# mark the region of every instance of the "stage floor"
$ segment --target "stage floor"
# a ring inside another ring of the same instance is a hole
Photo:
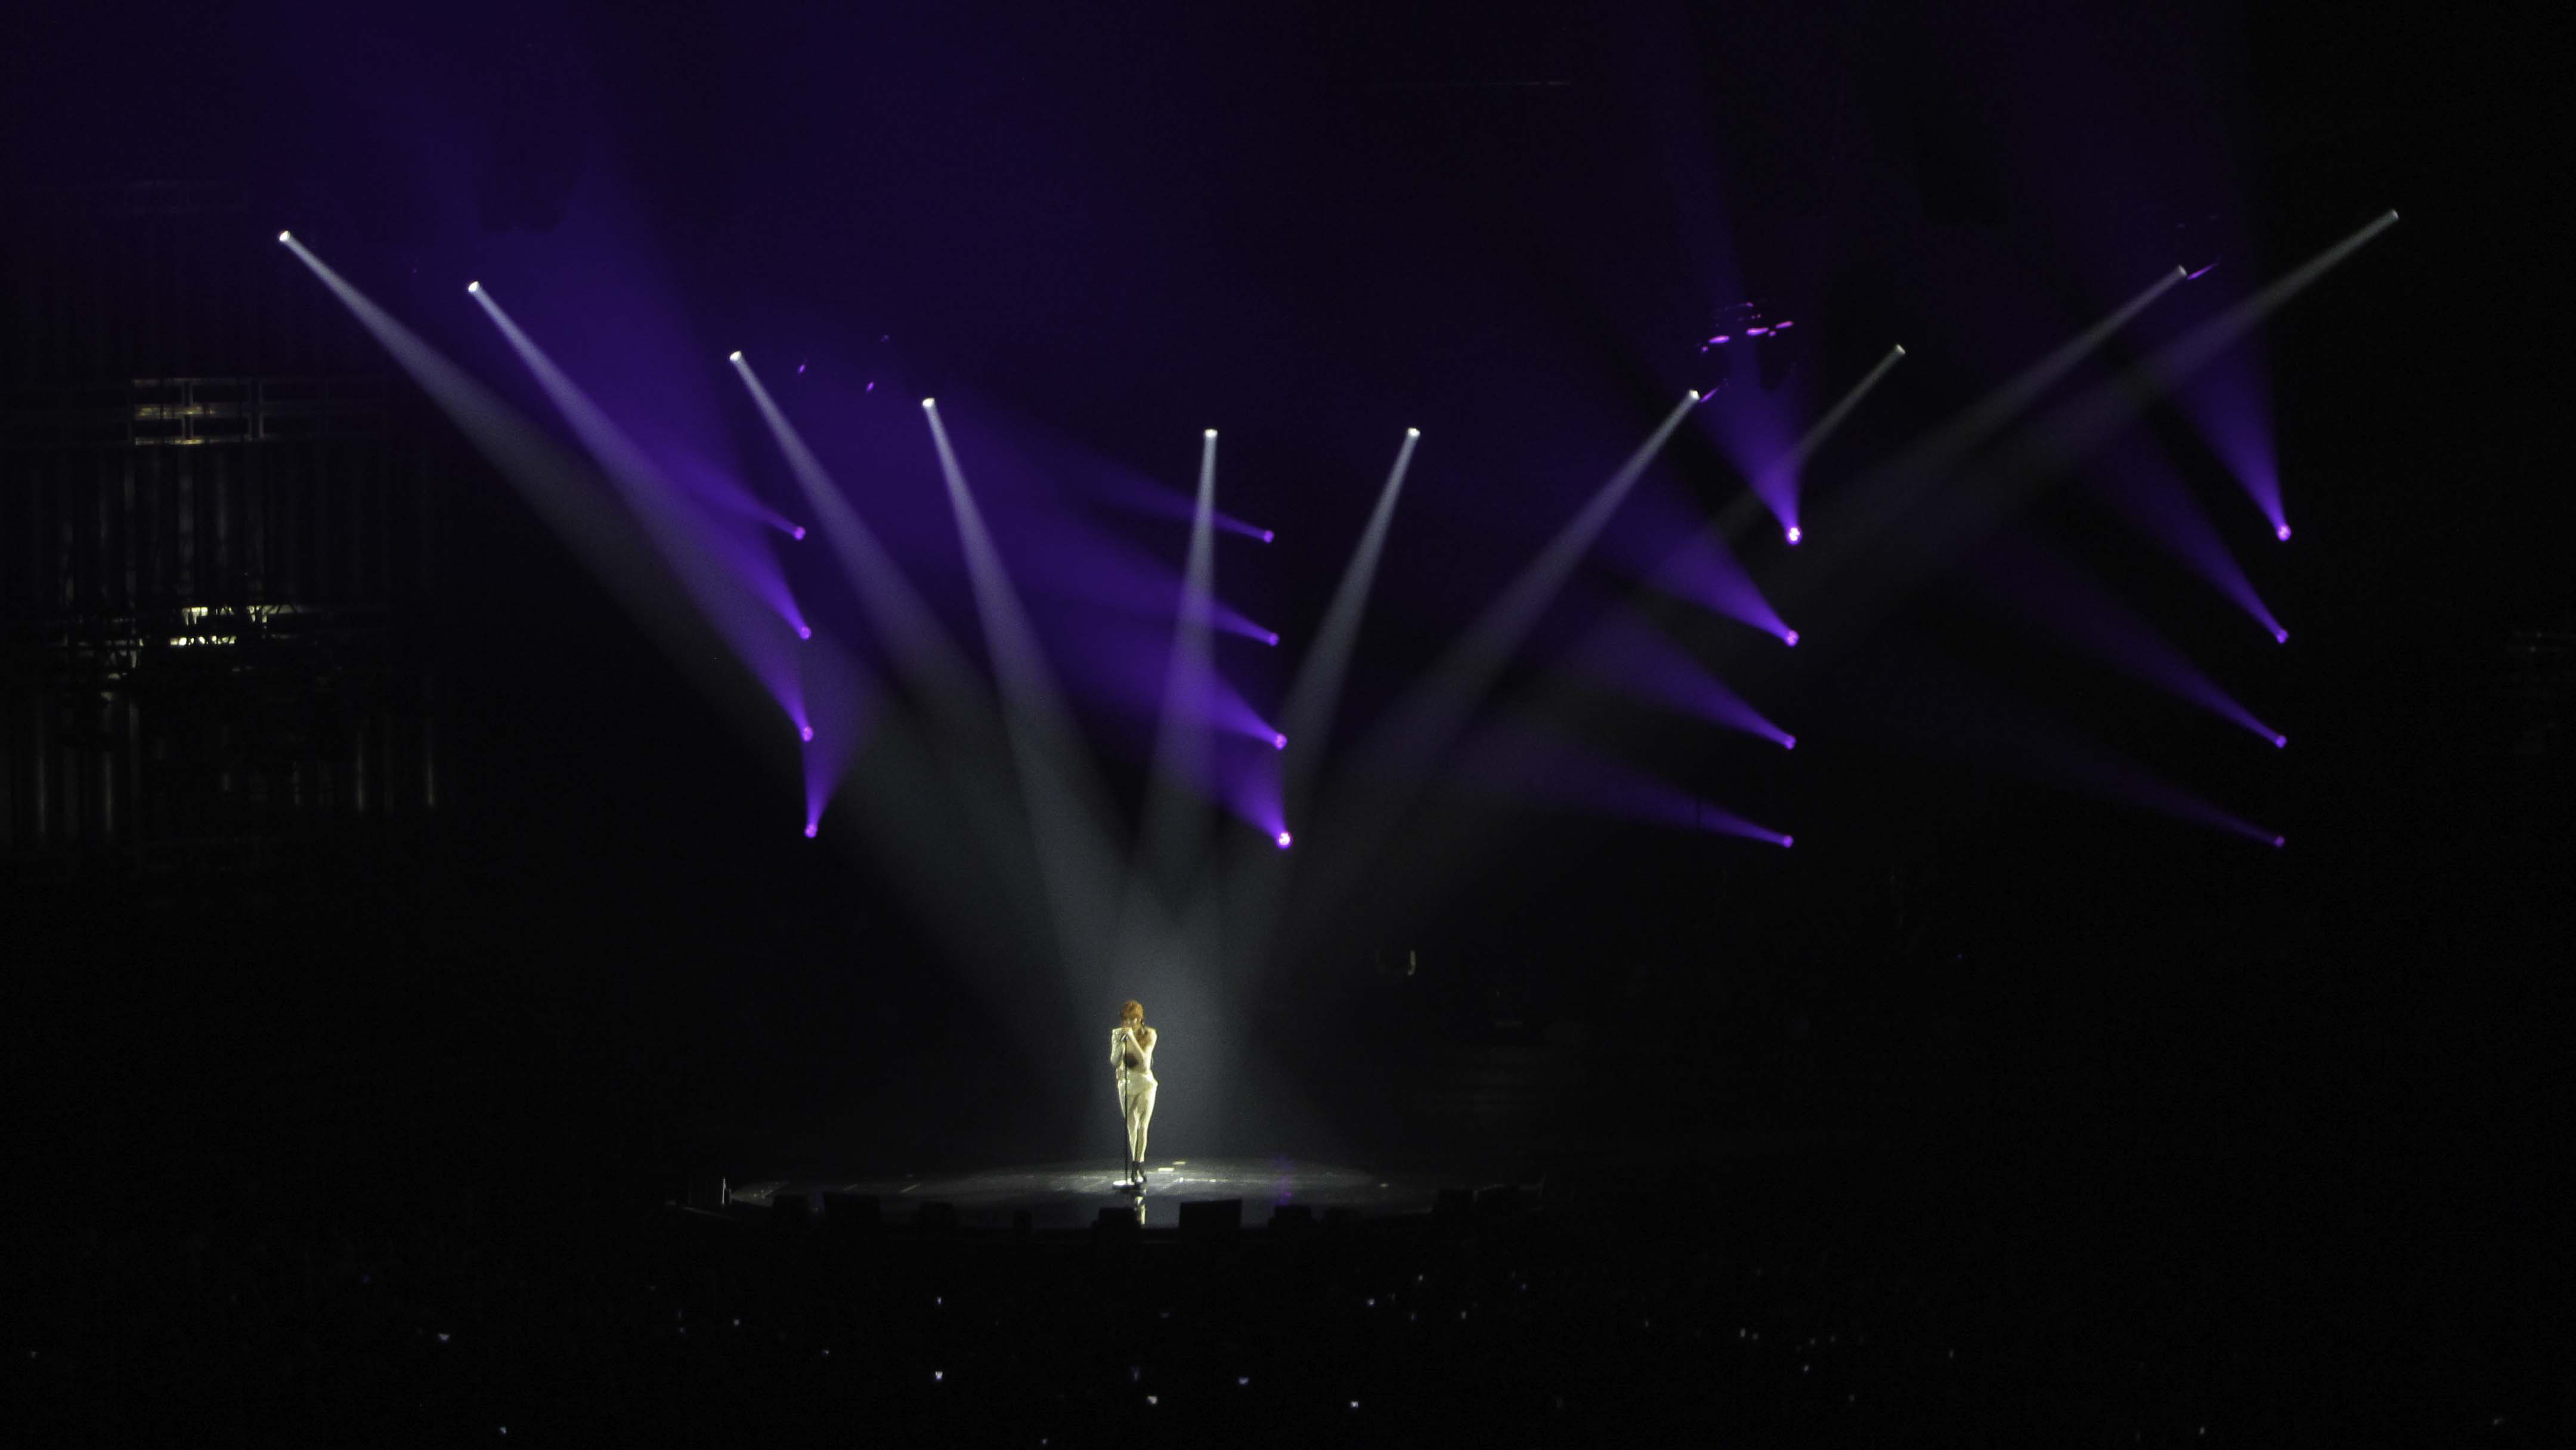
[[[1120,1164],[1093,1160],[944,1174],[836,1179],[747,1181],[730,1185],[731,1202],[765,1205],[785,1195],[857,1194],[875,1196],[887,1221],[902,1223],[915,1211],[906,1205],[932,1201],[954,1204],[961,1227],[1009,1228],[1022,1210],[1036,1229],[1077,1228],[1094,1224],[1102,1208],[1127,1206],[1140,1198],[1119,1184]],[[1156,1227],[1177,1224],[1179,1204],[1186,1201],[1242,1199],[1244,1228],[1262,1227],[1280,1205],[1307,1204],[1319,1221],[1328,1209],[1349,1208],[1365,1218],[1429,1212],[1441,1187],[1480,1187],[1476,1180],[1371,1170],[1280,1158],[1190,1158],[1150,1166],[1141,1221]]]

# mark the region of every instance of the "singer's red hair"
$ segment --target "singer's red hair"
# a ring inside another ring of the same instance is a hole
[[[1141,1002],[1131,999],[1123,1003],[1120,1010],[1120,1020],[1122,1024],[1132,1022],[1141,1024],[1144,1014]]]

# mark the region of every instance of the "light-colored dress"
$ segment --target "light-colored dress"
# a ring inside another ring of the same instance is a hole
[[[1111,1063],[1116,1074],[1121,1110],[1126,1127],[1130,1158],[1140,1161],[1145,1157],[1148,1131],[1158,1085],[1151,1066],[1158,1035],[1152,1027],[1131,1030],[1122,1024],[1111,1031]]]

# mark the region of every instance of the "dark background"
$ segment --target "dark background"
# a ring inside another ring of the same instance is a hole
[[[1201,1128],[1226,1149],[1518,1164],[1543,1148],[1695,1155],[1786,1132],[1887,1156],[1886,1182],[1933,1195],[2011,1180],[2050,1204],[2125,1198],[2202,1236],[2315,1244],[2320,1269],[2404,1253],[2487,1272],[2510,1298],[2542,1236],[2570,927],[2564,702],[2515,669],[2513,630],[2570,629],[2570,502],[2545,449],[2567,383],[2547,35],[2509,14],[2189,5],[2069,17],[2035,4],[1946,18],[1849,3],[1769,16],[1674,5],[1611,24],[1585,6],[1223,7],[659,15],[577,5],[392,15],[265,5],[46,19],[9,46],[7,179],[30,217],[87,188],[175,179],[233,199],[184,225],[270,274],[195,351],[129,338],[75,364],[102,378],[385,363],[269,238],[283,225],[497,386],[529,397],[457,290],[542,255],[590,195],[656,247],[675,336],[900,378],[892,402],[962,389],[1178,487],[1207,419],[1227,428],[1226,507],[1283,533],[1227,598],[1297,641],[1318,617],[1398,428],[1429,439],[1344,723],[1379,709],[1533,549],[1692,377],[1692,328],[1737,295],[1797,297],[1824,397],[1899,339],[1917,354],[1814,471],[1817,517],[1849,478],[2141,283],[2058,224],[2106,185],[2229,222],[2219,279],[2273,276],[2393,205],[2406,219],[2263,329],[2295,546],[2277,550],[2207,459],[2190,478],[2296,641],[2282,653],[2052,494],[2030,511],[2295,744],[2279,756],[1978,614],[1943,580],[1788,663],[1738,650],[1736,682],[1802,738],[1794,763],[1632,719],[1610,727],[1623,747],[1800,840],[1796,852],[1525,812],[1440,816],[1421,827],[1413,877],[1322,931],[1247,997],[1316,1114]],[[111,849],[15,852],[0,943],[26,1164],[44,1190],[164,1208],[244,1171],[360,1196],[455,1180],[627,1194],[666,1170],[896,1169],[1107,1152],[1064,1140],[1056,1068],[995,1044],[994,1011],[863,852],[795,838],[792,779],[743,739],[433,413],[410,404],[403,423],[448,468],[439,602],[408,618],[400,647],[435,662],[454,739],[450,806],[417,823],[302,842],[267,870],[141,873]],[[2285,852],[2025,779],[2012,741],[2034,714],[2289,834]],[[1586,1084],[1571,1122],[1522,1097],[1443,1117],[1479,1043],[1571,1052]],[[112,252],[10,270],[22,328],[57,286],[114,295]],[[1712,507],[1735,487],[1707,441],[1685,437],[1673,468]],[[701,383],[748,442],[728,378],[711,362]]]

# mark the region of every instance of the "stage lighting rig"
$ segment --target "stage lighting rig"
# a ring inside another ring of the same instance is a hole
[[[1702,393],[1713,394],[1732,385],[1752,382],[1767,392],[1776,388],[1794,361],[1794,350],[1801,336],[1800,308],[1779,297],[1757,297],[1716,307],[1697,338],[1695,359],[1698,373],[1709,380],[1700,387]]]

